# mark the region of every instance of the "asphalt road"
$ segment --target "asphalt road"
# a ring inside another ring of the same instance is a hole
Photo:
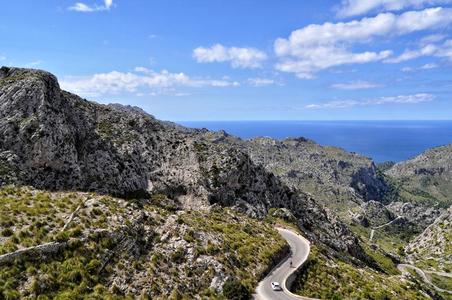
[[[291,250],[291,256],[287,257],[270,272],[259,284],[253,299],[264,300],[275,300],[298,299],[311,299],[305,297],[294,295],[286,288],[286,282],[287,278],[301,266],[307,260],[310,250],[310,244],[306,239],[290,230],[280,228],[276,228],[289,245]],[[283,291],[273,291],[271,287],[271,282],[275,282],[275,281],[279,283],[283,289]],[[289,265],[292,259],[292,267]]]

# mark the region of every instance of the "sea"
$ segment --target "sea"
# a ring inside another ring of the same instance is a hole
[[[327,145],[339,147],[351,152],[355,152],[371,158],[378,163],[389,161],[398,162],[412,158],[430,148],[452,143],[452,120],[450,121],[190,121],[176,122],[184,126],[194,128],[205,128],[216,131],[221,130],[244,139],[265,136],[277,139],[283,139],[289,137],[304,137],[312,140],[322,145]]]

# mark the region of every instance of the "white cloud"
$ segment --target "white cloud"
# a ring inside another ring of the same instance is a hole
[[[61,81],[62,88],[83,96],[90,96],[107,95],[123,93],[131,93],[135,95],[143,95],[145,90],[149,93],[159,94],[163,92],[172,92],[173,95],[182,95],[174,89],[178,87],[189,87],[196,88],[209,86],[212,87],[219,87],[238,86],[239,82],[223,79],[219,80],[206,78],[192,78],[183,73],[171,73],[165,70],[158,72],[142,67],[137,67],[134,71],[125,73],[116,71],[105,73],[100,73],[82,77],[68,77]]]
[[[423,56],[431,55],[435,53],[437,51],[437,47],[433,45],[427,45],[417,50],[407,50],[399,56],[397,57],[387,59],[385,62],[390,63],[398,63],[409,60],[417,58]]]
[[[452,61],[452,39],[450,39],[441,44],[428,44],[417,49],[413,50],[408,50],[410,49],[405,50],[402,54],[396,57],[385,60],[385,62],[390,63],[399,63],[405,61],[411,60],[417,58],[427,56],[433,56],[447,59]]]
[[[371,82],[359,80],[358,81],[354,81],[345,83],[338,83],[331,85],[332,88],[344,90],[351,90],[368,89],[372,88],[381,87],[381,85]]]
[[[438,65],[434,63],[427,63],[420,67],[421,70],[426,70],[433,69],[438,67]]]
[[[425,93],[418,93],[420,94],[407,95],[403,95],[382,97],[371,99],[359,101],[360,100],[337,100],[324,103],[320,104],[310,104],[306,106],[306,108],[313,109],[330,109],[341,108],[360,107],[377,105],[390,104],[415,104],[433,101],[436,97],[434,95]]]
[[[108,9],[110,9],[111,8],[113,4],[113,0],[105,0],[104,3],[105,7]]]
[[[396,11],[412,7],[417,9],[429,6],[440,4],[444,4],[451,3],[451,0],[342,0],[342,2],[337,13],[338,17],[348,17],[366,14],[366,13],[377,10],[378,11]]]
[[[199,47],[193,50],[193,55],[197,62],[201,63],[224,62],[229,62],[233,68],[258,68],[262,67],[262,63],[267,59],[267,55],[263,52],[257,49],[253,48],[226,47],[220,44],[216,44],[209,48]]]
[[[435,63],[428,63],[421,66],[416,68],[417,67],[405,67],[401,69],[403,73],[404,72],[412,72],[420,70],[428,70],[440,67]]]
[[[277,84],[277,82],[276,81],[272,79],[262,78],[250,78],[247,80],[249,85],[256,87],[266,86],[271,85]]]
[[[403,72],[413,72],[417,69],[410,67],[405,67],[400,70]]]
[[[443,34],[432,34],[424,37],[420,40],[420,45],[424,46],[429,44],[439,42],[447,38],[447,35]]]
[[[113,0],[104,0],[102,5],[88,5],[82,2],[78,2],[68,8],[70,10],[80,12],[90,12],[103,11],[110,10],[113,5]]]
[[[139,66],[134,68],[134,72],[148,74],[153,73],[153,71],[152,70],[145,67]]]
[[[438,28],[452,23],[452,9],[438,7],[417,11],[409,11],[397,16],[391,13],[383,13],[371,18],[365,18],[348,22],[312,24],[292,32],[288,38],[278,38],[274,44],[275,53],[281,59],[275,68],[281,71],[294,73],[300,78],[308,79],[314,77],[314,73],[324,69],[347,64],[360,64],[384,60],[389,58],[392,54],[392,50],[368,51],[353,53],[351,47],[356,43],[367,43],[378,37],[391,37],[428,29]]]
[[[8,58],[5,56],[0,55],[0,61],[6,60]]]
[[[95,9],[83,3],[75,3],[75,4],[67,9],[80,12],[93,12],[94,10]]]

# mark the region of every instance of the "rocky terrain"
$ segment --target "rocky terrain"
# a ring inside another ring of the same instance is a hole
[[[0,250],[0,294],[9,299],[41,295],[76,298],[86,294],[94,297],[127,296],[161,298],[225,298],[225,290],[237,283],[250,293],[258,281],[288,249],[273,229],[275,218],[290,222],[321,250],[321,259],[306,274],[316,277],[315,270],[337,266],[337,276],[330,281],[343,281],[339,270],[348,270],[359,287],[358,273],[372,274],[380,280],[390,296],[417,295],[417,287],[404,288],[385,278],[398,273],[395,266],[401,258],[392,252],[434,221],[445,208],[450,178],[450,168],[426,174],[437,176],[438,192],[424,183],[425,192],[440,198],[440,207],[408,198],[416,192],[412,187],[423,179],[404,188],[403,164],[388,166],[384,175],[370,159],[332,147],[324,147],[302,138],[279,141],[267,137],[244,141],[221,131],[193,130],[168,122],[159,121],[139,108],[119,105],[101,105],[61,90],[55,77],[44,71],[2,67],[0,71],[0,188],[1,195]],[[386,238],[369,242],[370,229],[398,219],[385,229]],[[397,237],[397,242],[386,247],[391,237]],[[341,296],[352,296],[345,290],[341,290]],[[379,295],[380,290],[374,290],[371,295]],[[364,290],[354,296],[365,295]]]
[[[408,192],[411,194],[406,196],[412,202],[445,208],[449,207],[452,203],[452,144],[431,149],[410,160],[396,164],[385,172],[389,177],[396,179],[401,186],[401,193]]]
[[[370,200],[386,201],[390,193],[389,188],[372,161],[368,158],[333,147],[321,146],[312,141],[302,138],[292,138],[279,141],[268,137],[257,138],[247,141],[242,141],[223,132],[207,132],[206,134],[209,139],[217,143],[230,143],[235,144],[245,150],[256,163],[263,165],[266,169],[279,177],[287,185],[315,196],[317,201],[341,215],[348,215],[348,210]]]
[[[91,193],[71,192],[47,192],[24,187],[19,188],[8,186],[0,189],[1,208],[0,281],[0,295],[7,299],[43,297],[73,299],[87,296],[101,298],[118,296],[146,296],[155,299],[163,299],[183,297],[192,298],[200,296],[213,297],[221,293],[224,283],[229,280],[239,281],[251,290],[259,278],[287,252],[287,246],[270,223],[260,222],[233,211],[213,207],[207,211],[184,211],[176,208],[171,200],[162,195],[155,196],[146,201],[130,201]]]
[[[444,213],[449,208],[452,203],[452,145],[448,145],[431,149],[410,160],[398,163],[387,168],[385,173],[397,196],[387,207],[390,210],[396,214],[404,217],[411,222],[418,225],[420,229],[425,229]]]
[[[405,251],[407,254],[407,260],[428,270],[452,273],[452,207],[450,207],[437,218],[434,223],[427,227],[419,236],[414,239],[405,247]]]

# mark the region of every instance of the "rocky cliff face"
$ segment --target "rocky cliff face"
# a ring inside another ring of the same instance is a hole
[[[96,104],[59,89],[55,76],[42,71],[12,68],[1,68],[0,76],[0,184],[14,183],[55,190],[79,190],[130,197],[142,196],[146,194],[163,194],[175,200],[180,207],[199,209],[217,203],[224,206],[231,206],[252,216],[263,218],[270,207],[284,207],[290,209],[297,219],[299,224],[311,238],[327,245],[338,252],[347,252],[360,259],[369,260],[358,244],[356,238],[335,215],[317,205],[311,196],[289,187],[267,169],[255,163],[243,149],[231,143],[217,143],[205,138],[205,132],[189,130],[167,122],[162,122],[135,108]]]

